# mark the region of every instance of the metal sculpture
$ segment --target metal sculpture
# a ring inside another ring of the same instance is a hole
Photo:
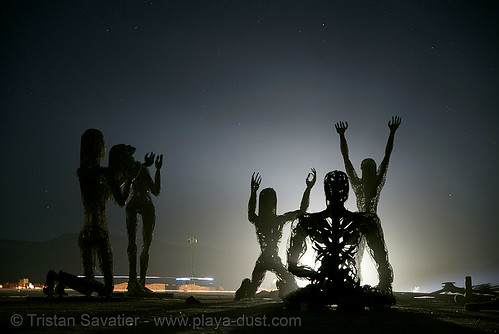
[[[150,194],[157,196],[159,195],[161,188],[160,170],[162,166],[163,158],[162,154],[155,158],[155,153],[145,154],[144,163],[141,164],[140,169],[133,183],[130,198],[126,206],[126,225],[128,237],[128,246],[127,250],[129,261],[129,275],[128,290],[130,294],[139,295],[152,292],[145,287],[146,275],[149,259],[149,251],[155,225],[155,209]],[[136,241],[138,224],[137,215],[141,215],[142,219],[142,250],[140,256],[140,280],[137,282],[137,245]],[[148,169],[154,162],[156,169],[154,181],[152,179]]]
[[[235,299],[238,300],[242,298],[252,298],[263,281],[267,271],[273,272],[278,278],[278,286],[280,295],[282,296],[298,287],[294,278],[285,268],[278,254],[278,245],[282,235],[283,228],[286,223],[294,220],[301,214],[305,213],[308,207],[309,203],[310,192],[316,181],[316,172],[313,168],[306,178],[306,188],[304,192],[299,210],[288,212],[281,215],[276,215],[277,207],[277,198],[275,190],[271,188],[264,189],[260,192],[259,199],[259,213],[256,215],[256,201],[257,191],[261,182],[261,176],[257,173],[253,173],[251,181],[251,192],[248,207],[248,219],[255,227],[258,241],[261,249],[261,253],[255,264],[251,280],[245,278],[240,287],[236,293]]]
[[[389,291],[384,291],[366,286],[361,288],[355,264],[355,257],[361,237],[372,232],[373,227],[378,219],[375,213],[354,213],[349,211],[343,206],[348,197],[349,187],[347,174],[340,171],[332,171],[325,176],[324,183],[326,202],[326,209],[321,212],[301,215],[293,228],[288,247],[288,268],[290,272],[298,277],[309,279],[311,284],[303,288],[298,289],[286,296],[285,300],[289,308],[296,308],[303,303],[318,306],[335,304],[344,309],[362,309],[367,306],[372,307],[391,306],[394,302],[394,298]],[[312,247],[317,253],[317,260],[320,265],[317,269],[300,264],[300,260],[307,249],[307,238],[312,243]],[[375,244],[369,244],[376,256],[387,257],[385,248]]]
[[[120,207],[124,205],[128,195],[133,178],[134,173],[129,171],[135,168],[132,155],[135,149],[126,145],[115,145],[110,152],[110,168],[100,167],[100,165],[105,153],[104,137],[100,131],[95,129],[89,129],[83,133],[81,139],[80,166],[77,171],[85,216],[83,227],[79,235],[78,241],[81,252],[83,274],[88,282],[94,282],[96,258],[104,278],[104,287],[98,291],[100,295],[109,296],[113,290],[113,258],[107,225],[106,208],[107,201],[113,196]],[[120,186],[125,183],[122,190]]]
[[[394,135],[401,122],[401,117],[393,117],[388,123],[390,134],[387,143],[384,157],[378,169],[376,169],[376,162],[370,158],[364,159],[361,164],[362,176],[359,178],[349,158],[349,152],[345,134],[348,127],[348,122],[339,122],[335,124],[336,130],[340,137],[340,145],[346,171],[348,176],[357,200],[357,207],[360,212],[376,213],[381,191],[385,183],[390,157],[393,149]],[[356,256],[356,264],[359,277],[361,277],[360,267],[364,251],[366,244],[378,244],[378,247],[385,246],[385,242],[382,228],[379,219],[375,221],[370,233],[366,234],[359,244],[359,250]],[[391,289],[393,278],[393,271],[389,263],[387,258],[376,257],[374,253],[368,246],[368,250],[375,263],[378,273],[379,282],[378,287],[382,289]]]

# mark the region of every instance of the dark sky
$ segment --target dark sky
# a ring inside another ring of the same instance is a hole
[[[0,239],[45,241],[66,233],[78,233],[84,220],[77,178],[80,136],[88,127],[102,130],[108,147],[123,142],[137,147],[136,158],[141,160],[146,152],[164,153],[161,195],[154,199],[157,211],[155,239],[183,246],[188,235],[196,234],[202,246],[248,251],[248,277],[259,251],[253,226],[246,220],[251,174],[259,171],[263,179],[261,188],[274,187],[278,195],[278,213],[298,209],[308,171],[315,166],[319,179],[311,194],[310,213],[325,208],[322,181],[327,171],[344,168],[334,123],[347,120],[350,126],[346,133],[352,162],[357,169],[366,156],[381,162],[389,132],[387,124],[393,114],[402,117],[378,210],[395,274],[394,289],[405,290],[424,283],[423,279],[449,267],[441,279],[463,281],[453,268],[464,268],[467,274],[477,275],[475,267],[495,262],[494,270],[476,281],[499,280],[499,218],[495,209],[499,202],[497,168],[499,164],[499,3],[494,1],[9,1],[1,9],[0,71],[1,96]],[[108,223],[111,234],[126,235],[124,213],[111,201],[108,207]],[[346,206],[356,211],[353,192]]]

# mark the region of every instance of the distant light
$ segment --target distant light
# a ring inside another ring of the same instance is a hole
[[[207,281],[213,281],[213,278],[207,277],[179,277],[181,278],[176,278],[177,281],[188,281],[192,280]]]
[[[148,279],[152,279],[169,278],[173,278],[175,277],[163,276],[165,277],[159,276],[147,276],[144,278]],[[130,277],[127,275],[114,275],[113,278],[118,279],[127,279]],[[98,278],[101,279],[105,277],[102,275],[95,275],[94,278]],[[80,278],[84,278],[87,276],[83,275],[79,275],[76,277]],[[136,277],[139,278],[139,276]]]

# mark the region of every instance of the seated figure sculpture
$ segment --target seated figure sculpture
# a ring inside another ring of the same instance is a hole
[[[258,241],[261,249],[261,253],[255,264],[251,280],[247,278],[243,280],[240,288],[236,291],[235,300],[239,300],[243,298],[252,298],[263,281],[267,271],[272,271],[278,278],[278,282],[279,294],[282,296],[298,287],[294,278],[285,268],[278,254],[278,244],[281,238],[284,225],[288,222],[292,221],[298,217],[298,215],[305,213],[308,207],[310,192],[316,181],[316,172],[313,168],[306,178],[306,188],[303,195],[301,203],[300,210],[288,212],[282,215],[276,215],[277,203],[277,198],[275,190],[271,188],[263,189],[260,193],[259,215],[256,214],[256,193],[261,182],[261,177],[254,173],[251,180],[251,192],[248,207],[248,219],[255,227]]]
[[[90,295],[95,292],[102,296],[110,296],[114,288],[112,250],[107,226],[106,205],[108,200],[113,196],[119,206],[124,205],[129,193],[131,185],[138,171],[131,155],[134,151],[132,147],[122,144],[113,146],[109,156],[110,168],[99,166],[105,154],[104,137],[100,131],[95,129],[87,129],[81,137],[80,166],[77,172],[85,216],[83,227],[79,235],[78,241],[81,253],[83,278],[61,271],[57,273],[52,270],[48,272],[44,292],[51,297],[55,293],[62,297],[64,293],[64,287],[69,287],[86,295]],[[96,259],[98,260],[100,269],[104,278],[104,284],[95,280]]]
[[[361,287],[356,272],[355,257],[362,235],[368,233],[378,218],[376,214],[370,213],[358,213],[350,212],[343,206],[348,197],[349,187],[347,174],[340,171],[332,171],[325,176],[324,183],[326,202],[326,209],[321,212],[301,215],[293,228],[288,249],[288,268],[290,272],[298,277],[309,279],[311,284],[303,288],[296,290],[284,298],[289,308],[295,308],[304,303],[317,306],[336,305],[343,309],[362,309],[366,307],[379,307],[390,306],[396,302],[390,291],[385,291],[367,286]],[[321,265],[316,269],[298,263],[307,249],[307,238],[312,243],[312,247],[317,253],[317,261]],[[386,248],[371,244],[374,253],[384,253]]]

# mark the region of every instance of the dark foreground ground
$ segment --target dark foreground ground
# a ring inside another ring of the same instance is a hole
[[[315,311],[296,311],[286,310],[281,300],[269,296],[235,302],[231,293],[192,293],[176,292],[172,294],[156,293],[150,298],[134,298],[118,293],[108,300],[96,297],[88,298],[72,294],[63,298],[46,299],[40,291],[23,292],[0,290],[0,324],[2,333],[71,333],[75,332],[158,333],[253,333],[257,332],[280,333],[315,333],[319,332],[340,333],[499,333],[499,311],[465,311],[463,305],[456,303],[452,300],[416,299],[412,293],[396,293],[397,304],[390,309],[382,311],[365,311],[353,313],[343,312],[332,308]],[[185,303],[190,296],[194,296],[199,303]]]

